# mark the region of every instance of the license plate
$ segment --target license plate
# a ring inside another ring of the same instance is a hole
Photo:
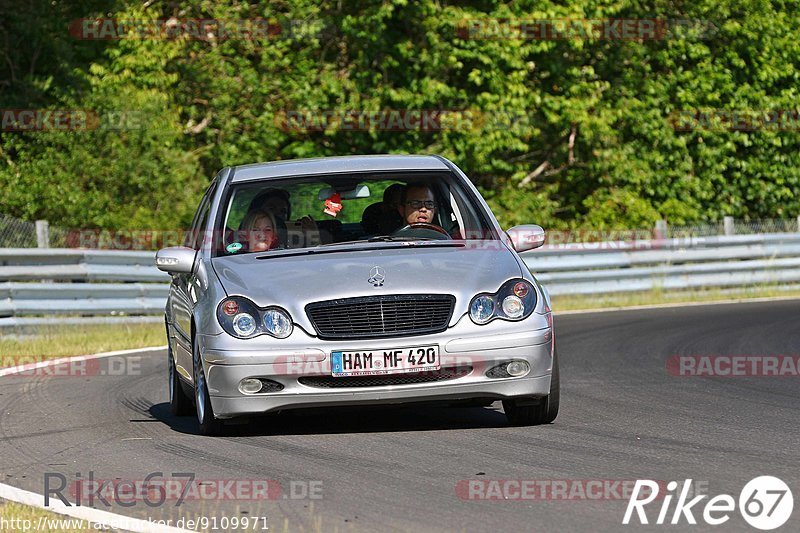
[[[332,376],[337,377],[343,377],[365,375],[378,375],[436,370],[440,369],[439,346],[432,346],[412,347],[365,351],[336,351],[331,353],[331,360]]]

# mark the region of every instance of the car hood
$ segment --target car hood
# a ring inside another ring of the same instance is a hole
[[[258,259],[258,254],[213,258],[212,264],[227,294],[245,296],[261,307],[275,305],[285,308],[299,322],[300,317],[305,317],[305,305],[313,302],[360,296],[404,294],[451,294],[457,298],[453,317],[454,321],[465,313],[473,296],[480,292],[494,292],[508,279],[522,276],[521,269],[512,252],[500,244],[489,249],[457,247],[406,247],[361,251],[331,251],[327,253],[295,255]],[[375,274],[374,267],[378,267],[384,275],[382,286],[368,280]]]

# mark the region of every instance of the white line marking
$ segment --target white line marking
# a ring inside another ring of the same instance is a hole
[[[50,506],[45,507],[43,503],[44,497],[38,494],[0,483],[0,498],[21,504],[35,507],[56,513],[87,521],[89,529],[95,529],[94,524],[101,524],[111,528],[138,533],[157,533],[161,532],[174,533],[188,533],[190,530],[162,525],[157,523],[125,516],[88,507],[68,506],[56,498],[50,501]],[[40,518],[39,523],[45,521]]]
[[[89,355],[66,357],[51,359],[0,369],[0,377],[10,375],[18,374],[35,370],[49,366],[53,366],[110,357],[137,354],[144,354],[153,353],[167,349],[166,345],[163,346],[107,352]],[[18,358],[28,358],[28,356],[21,356]]]
[[[44,506],[44,496],[17,488],[0,482],[0,498],[22,504],[27,505],[90,522],[89,526],[92,530],[92,524],[101,524],[116,529],[138,533],[156,533],[160,532],[175,533],[188,533],[190,530],[171,527],[148,521],[87,507],[67,506],[58,499],[51,500],[49,507]],[[89,355],[53,359],[8,368],[0,369],[0,376],[4,376],[16,374],[53,365],[125,355],[154,353],[164,350],[168,346],[160,346],[108,352]]]

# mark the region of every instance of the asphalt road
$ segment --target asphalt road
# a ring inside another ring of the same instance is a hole
[[[339,409],[260,418],[229,437],[215,439],[198,436],[193,418],[172,418],[167,411],[166,355],[141,357],[140,365],[120,375],[0,377],[0,473],[5,483],[42,494],[45,473],[61,473],[74,482],[76,473],[103,479],[143,480],[149,473],[195,473],[197,480],[274,480],[284,490],[274,501],[190,500],[179,506],[170,499],[154,509],[138,500],[132,508],[96,503],[95,507],[144,518],[263,517],[271,531],[397,530],[410,531],[585,531],[661,530],[668,526],[621,526],[627,502],[614,489],[613,480],[698,480],[697,491],[737,496],[746,482],[762,474],[781,477],[800,499],[798,379],[789,377],[677,377],[666,372],[666,359],[676,355],[798,355],[800,351],[800,301],[784,301],[571,315],[555,318],[562,373],[562,404],[559,419],[547,427],[509,428],[499,402],[490,408],[455,408],[451,407]],[[491,494],[493,480],[533,480],[568,486],[573,498],[490,500],[466,499],[468,480],[475,480]],[[593,479],[611,482],[603,500],[580,497]],[[720,531],[754,531],[736,511]],[[800,515],[797,510],[781,531],[798,530]],[[705,531],[711,526],[687,526],[685,521],[670,531]],[[659,503],[647,508],[651,522],[657,518]],[[315,498],[300,498],[310,488]]]

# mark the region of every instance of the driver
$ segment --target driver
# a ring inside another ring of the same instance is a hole
[[[427,185],[423,184],[409,184],[403,191],[398,209],[406,224],[417,224],[421,223],[432,224],[435,216],[436,204],[433,193]]]

